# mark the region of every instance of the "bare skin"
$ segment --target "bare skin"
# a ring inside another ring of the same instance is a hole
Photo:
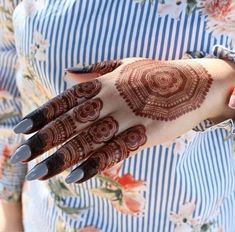
[[[3,232],[21,232],[23,231],[22,218],[22,207],[21,203],[10,203],[2,201],[0,201],[0,222],[1,220],[0,227],[0,231]]]

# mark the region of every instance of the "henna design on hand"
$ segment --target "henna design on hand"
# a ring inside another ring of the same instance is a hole
[[[76,120],[76,121],[80,122],[85,123],[89,121],[95,121],[100,116],[100,112],[103,106],[101,99],[97,98],[98,99],[93,99],[86,102],[82,105],[78,107],[73,110],[73,116]]]
[[[40,129],[47,124],[65,113],[74,107],[78,105],[84,101],[84,99],[89,99],[95,96],[100,92],[102,85],[100,81],[96,79],[91,81],[82,83],[74,86],[56,97],[52,99],[40,107],[36,110],[29,114],[19,123],[21,128],[19,131],[16,127],[15,130],[18,133],[23,133],[28,134]],[[32,120],[33,125],[31,129],[25,131],[22,127],[25,127],[21,124],[27,119]]]
[[[135,115],[149,118],[154,120],[169,121],[173,120],[183,115],[200,107],[206,96],[211,86],[213,80],[203,66],[197,63],[190,63],[185,60],[179,61],[163,61],[141,60],[127,65],[122,69],[120,77],[115,84],[119,93],[125,100],[134,113]]]
[[[90,154],[95,149],[102,144],[110,140],[114,137],[118,130],[118,123],[113,117],[109,116],[99,121],[93,125],[83,130],[80,134],[69,141],[65,144],[51,156],[42,162],[45,163],[49,171],[47,175],[46,175],[41,179],[47,179],[55,175],[76,164],[87,158]],[[104,131],[101,130],[104,129]]]

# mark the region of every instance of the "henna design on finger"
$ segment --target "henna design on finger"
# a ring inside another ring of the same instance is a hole
[[[71,173],[65,180],[69,183],[73,183],[71,182],[79,183],[83,182],[89,179],[98,173],[100,173],[105,170],[115,165],[121,161],[129,157],[130,152],[137,151],[140,146],[144,145],[147,141],[146,130],[143,125],[137,125],[129,129],[122,133],[105,145],[93,153],[91,153],[90,157]],[[82,177],[76,178],[77,173],[83,173]]]
[[[114,139],[109,143],[103,147],[93,154],[91,155],[91,159],[96,160],[97,164],[98,164],[97,169],[98,172],[102,172],[104,170],[113,166],[123,160],[129,157],[130,153],[130,152],[138,150],[140,146],[144,145],[145,144],[147,140],[146,131],[145,127],[141,125],[140,125],[130,128]]]
[[[80,162],[88,157],[92,151],[97,148],[97,146],[110,140],[114,137],[118,130],[118,123],[113,117],[109,116],[101,120],[88,128],[84,130],[77,136],[72,139],[64,145],[50,157],[43,161],[46,165],[48,169],[48,174],[43,177],[42,180],[47,179],[55,175],[76,164]],[[106,131],[102,131],[103,128]]]
[[[87,101],[81,105],[78,106],[73,109],[70,114],[68,113],[61,116],[44,127],[38,132],[24,143],[28,145],[31,151],[31,156],[26,161],[32,160],[32,159],[54,147],[61,144],[65,142],[72,137],[77,133],[79,128],[78,123],[84,123],[97,120],[99,118],[101,109],[103,105],[101,99],[97,98],[98,99],[92,99]]]
[[[92,81],[81,83],[72,87],[56,97],[52,99],[40,107],[36,110],[26,116],[14,129],[16,133],[23,133],[28,134],[40,129],[47,124],[65,113],[74,107],[84,102],[84,99],[89,99],[97,95],[101,91],[102,83],[98,80],[92,80]],[[33,125],[29,128],[27,125],[27,119],[32,120]]]
[[[80,122],[85,123],[89,121],[93,121],[99,118],[101,109],[102,109],[103,105],[101,99],[97,98],[98,99],[93,99],[86,102],[82,105],[78,107],[76,107],[73,111],[73,116],[76,120],[76,121]]]
[[[114,117],[106,117],[105,119],[98,122],[94,125],[89,128],[88,133],[89,135],[92,139],[94,143],[98,144],[109,141],[116,133],[118,130],[118,125],[117,121],[112,118]]]
[[[100,81],[96,79],[88,82],[86,82],[76,85],[76,88],[74,88],[74,92],[77,97],[79,98],[83,98],[89,99],[95,96],[100,92],[102,85]]]
[[[104,75],[105,74],[113,71],[121,65],[123,63],[119,60],[108,60],[110,61],[106,61],[100,62],[96,64],[91,65],[82,67],[75,67],[67,69],[68,72],[77,74],[88,73],[96,73],[100,75]]]
[[[125,100],[135,115],[149,118],[154,120],[169,121],[173,120],[183,115],[200,107],[204,100],[211,86],[213,80],[210,75],[203,66],[197,63],[190,63],[186,60],[176,61],[163,61],[141,60],[127,65],[122,69],[120,77],[117,80],[115,84],[119,93]]]
[[[52,148],[64,142],[75,134],[77,128],[74,120],[71,116],[67,115],[64,115],[47,125],[40,131],[27,140],[24,144],[28,145],[29,146],[31,151],[31,155],[29,159],[25,160],[27,162],[33,159]]]

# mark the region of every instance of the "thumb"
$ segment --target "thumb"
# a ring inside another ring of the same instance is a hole
[[[235,62],[235,51],[229,49],[220,45],[216,45],[212,48],[212,52],[215,57],[226,60],[230,61]]]
[[[232,93],[230,97],[229,103],[229,107],[233,109],[235,109],[235,88],[234,88]]]

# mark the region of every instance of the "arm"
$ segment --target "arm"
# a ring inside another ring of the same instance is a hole
[[[23,231],[22,220],[22,207],[21,203],[10,203],[8,202],[0,201],[0,220],[1,218],[0,231],[3,232],[13,231],[16,232]]]
[[[142,149],[171,140],[183,134],[204,120],[209,118],[217,122],[234,117],[234,112],[227,105],[231,87],[235,85],[235,64],[217,59],[202,59],[167,61],[157,61],[135,58],[118,61],[110,61],[87,67],[70,69],[68,73],[79,78],[90,73],[96,74],[101,77],[93,81],[76,85],[25,117],[23,121],[14,129],[18,133],[29,133],[38,131],[18,149],[12,158],[13,162],[23,161],[27,162],[42,154],[53,147],[66,142],[58,151],[35,167],[28,175],[28,180],[39,179],[47,179],[78,163],[83,162],[71,174],[67,179],[68,183],[74,182],[81,183]]]

